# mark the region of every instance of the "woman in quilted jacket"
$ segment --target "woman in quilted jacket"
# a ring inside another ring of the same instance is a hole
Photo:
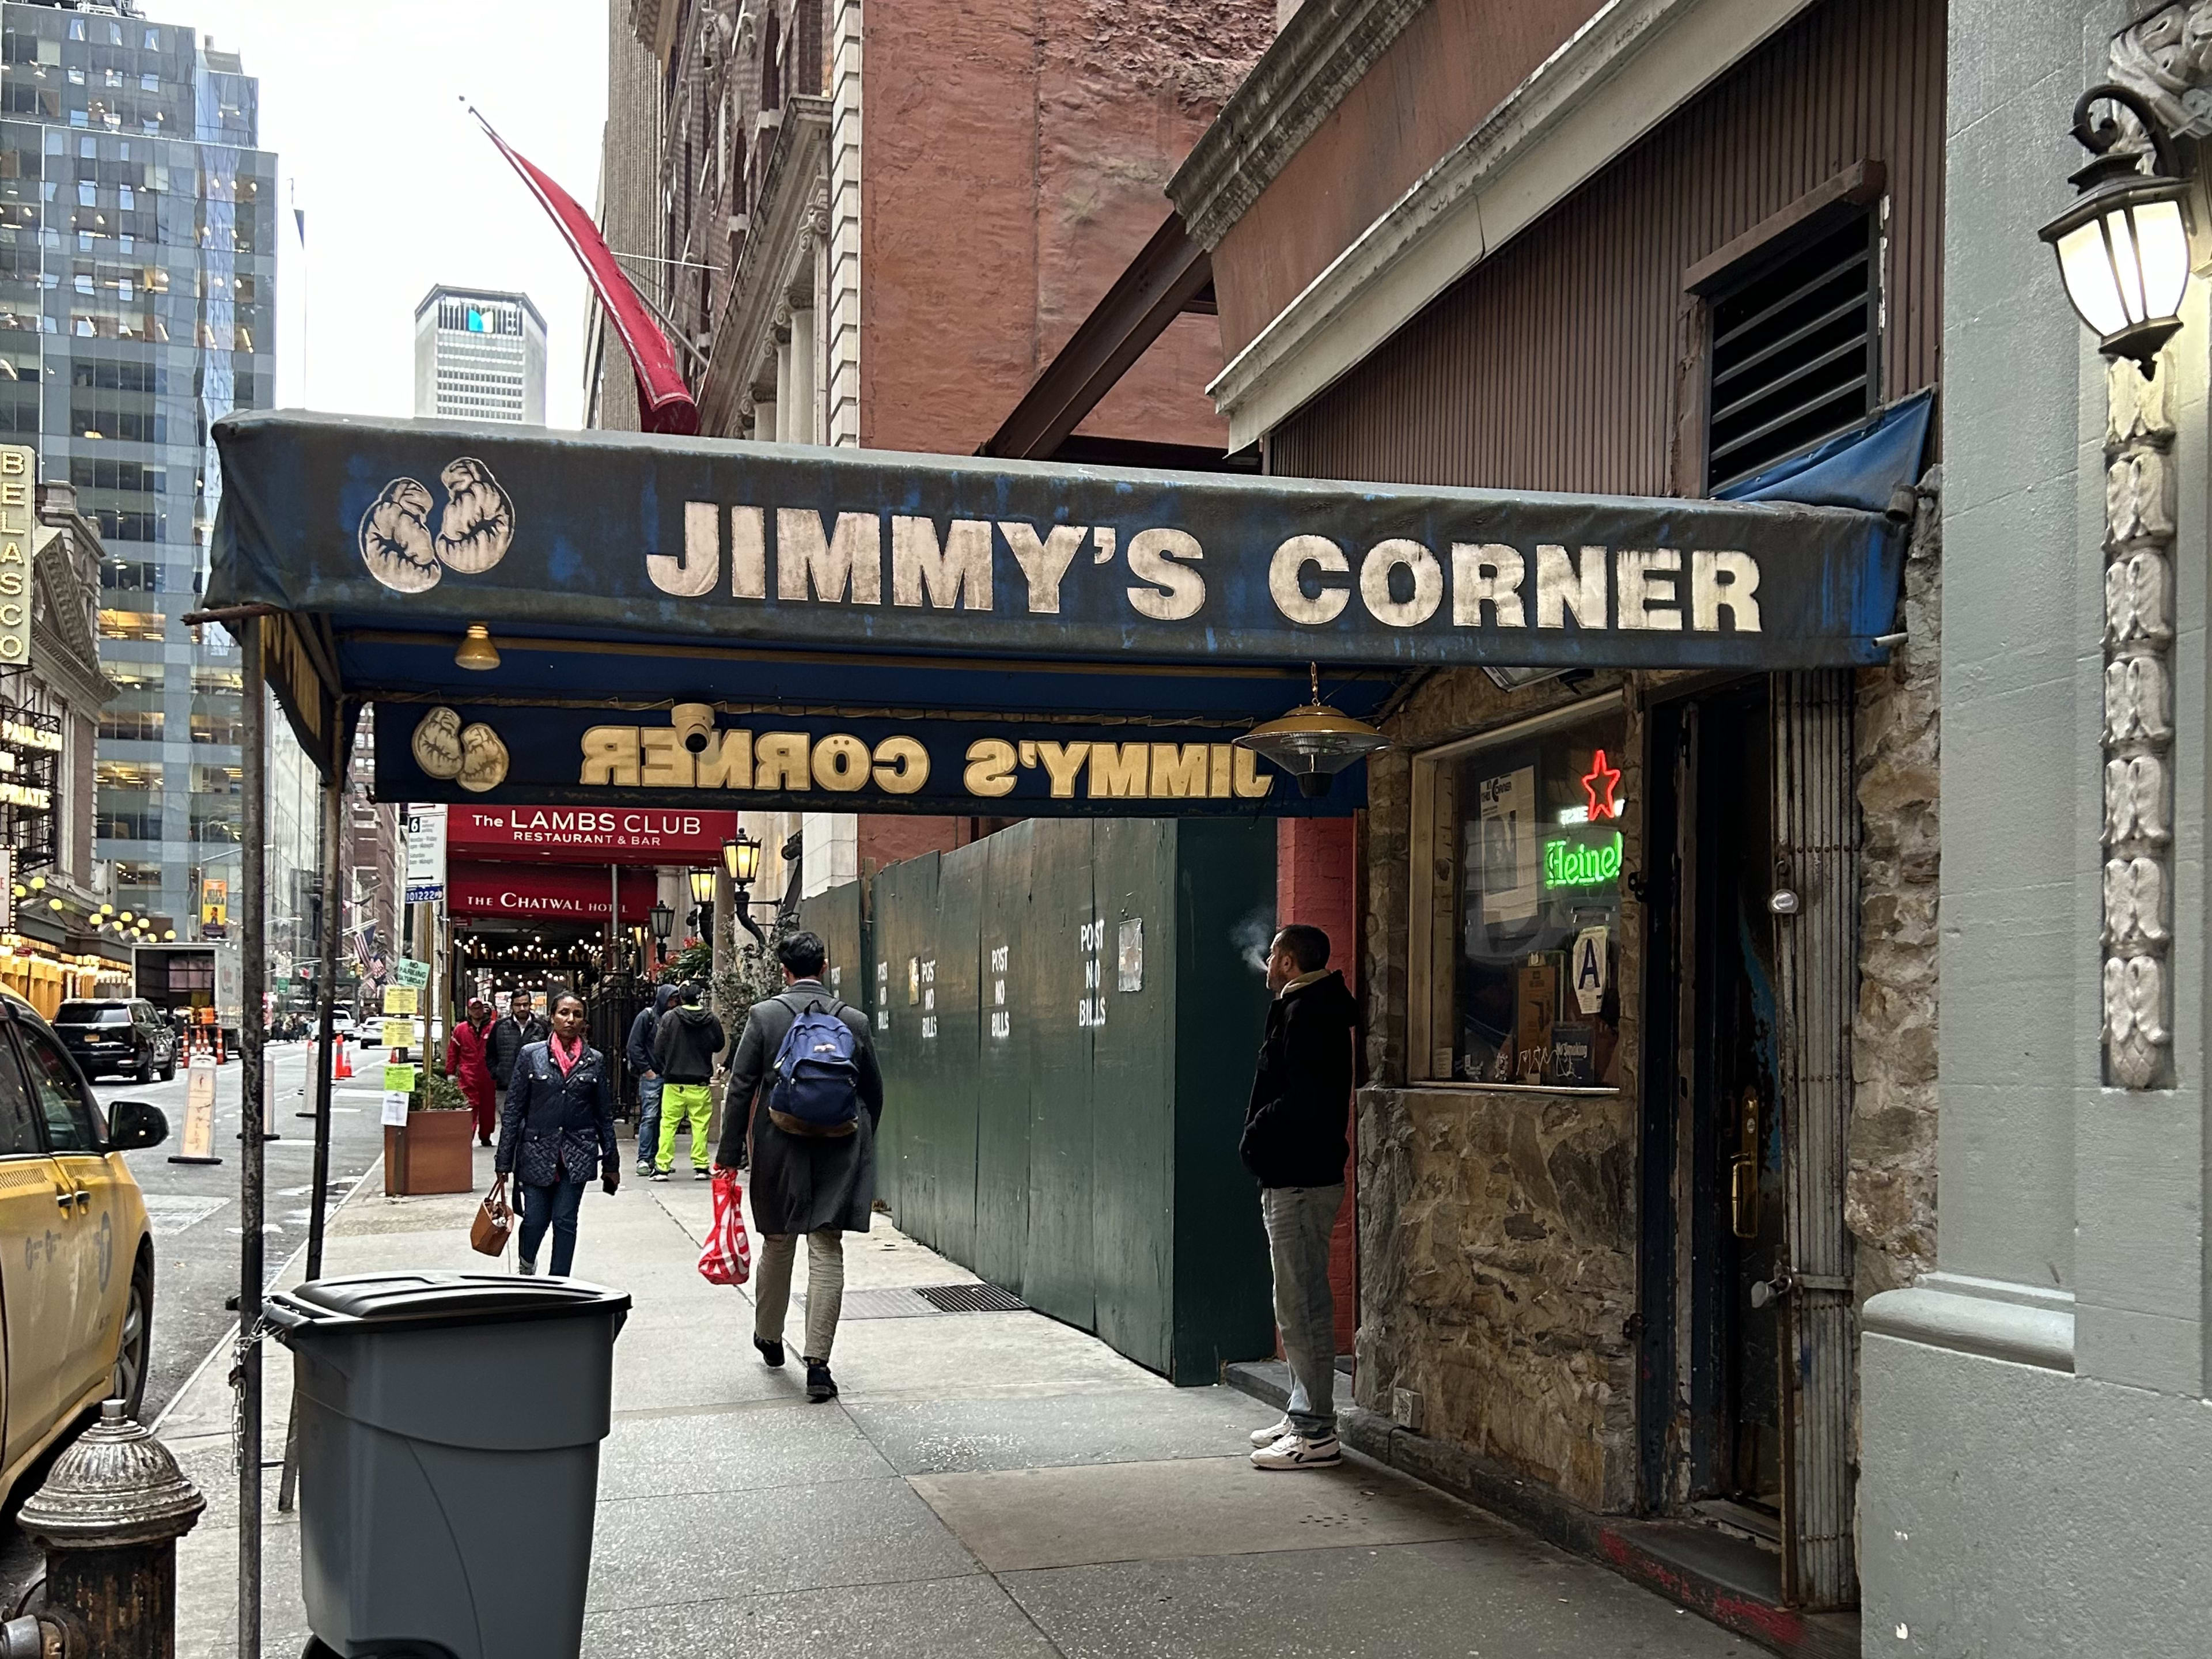
[[[550,1273],[565,1277],[573,1265],[579,1213],[585,1186],[596,1172],[610,1195],[618,1188],[620,1172],[615,1131],[612,1083],[607,1058],[584,1041],[585,1008],[580,998],[568,993],[555,1000],[549,1038],[525,1045],[517,1060],[501,1119],[495,1168],[502,1175],[512,1174],[520,1190],[522,1219],[517,1244],[521,1273],[536,1273],[538,1251],[549,1227],[554,1235]]]

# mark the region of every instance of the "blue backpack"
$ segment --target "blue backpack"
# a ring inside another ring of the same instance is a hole
[[[768,1108],[773,1125],[791,1134],[827,1138],[849,1136],[856,1132],[860,1112],[855,1034],[835,1012],[845,1006],[837,1002],[826,1012],[817,1001],[798,1013],[775,1054]]]

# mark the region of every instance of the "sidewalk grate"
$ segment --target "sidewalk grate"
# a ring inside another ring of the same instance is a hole
[[[917,1287],[915,1292],[943,1313],[1025,1311],[1027,1304],[996,1285],[979,1283]]]
[[[846,1291],[842,1302],[841,1319],[864,1320],[916,1317],[971,1312],[1025,1311],[1026,1304],[998,1287],[980,1283],[909,1287],[880,1287]],[[803,1307],[804,1295],[793,1298]]]

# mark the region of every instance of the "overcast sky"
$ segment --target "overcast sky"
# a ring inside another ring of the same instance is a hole
[[[260,86],[260,145],[278,154],[282,198],[307,215],[304,271],[288,212],[279,282],[278,403],[378,416],[411,415],[413,309],[437,282],[526,291],[548,324],[548,424],[574,428],[581,421],[581,344],[589,295],[572,255],[518,176],[461,109],[465,93],[514,147],[594,210],[605,98],[606,0],[142,0],[149,20],[194,27],[221,50],[238,52]]]

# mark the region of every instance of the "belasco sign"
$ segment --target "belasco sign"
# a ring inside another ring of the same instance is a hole
[[[465,799],[545,804],[488,811],[455,808],[454,820],[495,819],[517,853],[586,845],[603,851],[630,836],[615,827],[633,818],[673,818],[677,814],[565,810],[565,804],[633,800],[730,807],[971,815],[1279,816],[1348,814],[1364,803],[1364,771],[1339,775],[1328,796],[1309,800],[1249,751],[1231,745],[1237,729],[1201,726],[1058,725],[988,718],[859,718],[777,712],[724,716],[702,705],[617,717],[591,710],[378,704],[379,732],[438,734],[481,725],[498,740],[503,767],[445,771],[442,748],[417,742],[377,744],[376,795],[386,800]]]
[[[1137,471],[599,434],[503,435],[422,422],[375,427],[320,416],[246,415],[218,424],[227,481],[215,586],[227,599],[328,613],[355,628],[436,628],[492,618],[495,634],[632,637],[727,647],[1165,664],[1223,656],[1249,663],[1414,667],[1446,665],[1805,667],[1880,661],[1896,599],[1903,529],[1881,514],[1840,507],[1542,495]],[[885,793],[872,747],[866,766],[831,769],[848,793]],[[933,781],[972,763],[921,739]],[[608,788],[629,763],[608,749]],[[639,740],[638,777],[654,764]],[[756,780],[763,730],[750,732]],[[477,769],[495,770],[486,738]]]

